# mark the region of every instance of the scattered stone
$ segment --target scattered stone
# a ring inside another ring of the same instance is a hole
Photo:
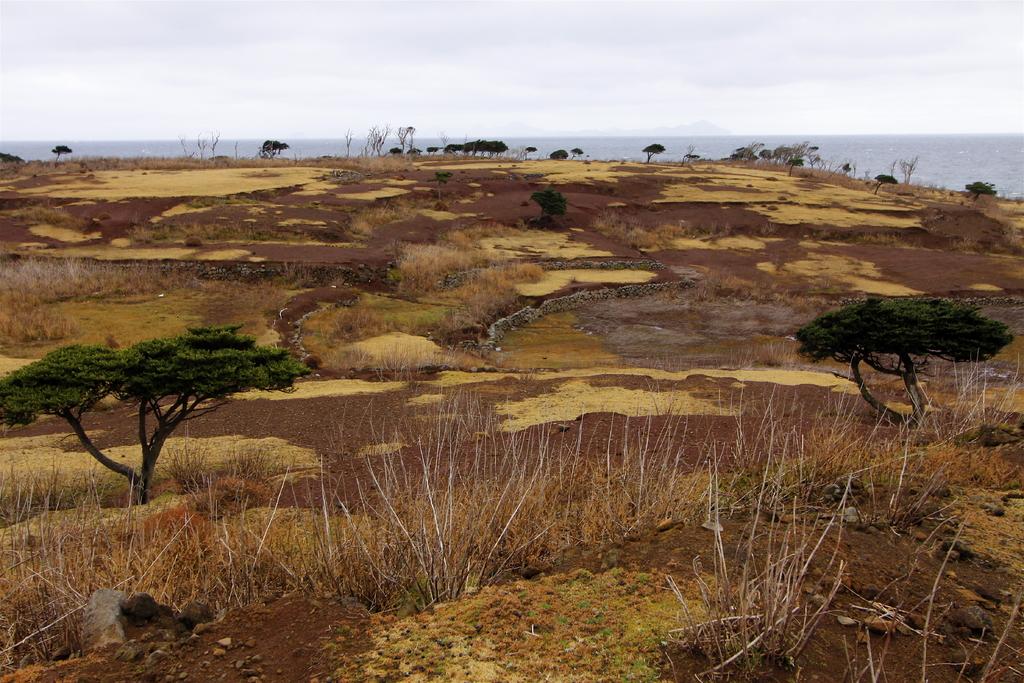
[[[956,559],[968,560],[974,557],[974,552],[969,546],[962,541],[958,540],[947,539],[942,542],[939,547],[940,554],[951,551],[951,560],[956,554]]]
[[[657,532],[664,532],[669,530],[676,526],[676,522],[670,517],[666,517],[658,522],[656,529]]]
[[[199,635],[213,630],[214,626],[213,622],[205,622],[196,625],[193,630],[193,633]]]
[[[863,621],[864,626],[870,631],[880,634],[887,634],[893,632],[896,623],[876,616],[872,616]]]
[[[226,655],[226,650],[222,648],[218,647],[211,650],[211,655],[217,657],[222,657]]]
[[[120,605],[125,596],[123,592],[109,589],[101,589],[94,592],[90,597],[84,612],[81,628],[81,639],[83,650],[91,650],[113,644],[124,643],[126,639],[125,632],[125,620],[122,614]]]
[[[993,627],[993,621],[991,616],[988,611],[977,605],[971,605],[971,606],[960,608],[953,611],[949,614],[949,619],[952,624],[959,627],[965,628],[975,633],[979,633],[983,631],[991,631]]]
[[[857,624],[857,620],[844,615],[837,615],[836,619],[839,624],[843,626],[853,626]]]
[[[151,620],[156,617],[159,611],[159,606],[155,599],[147,593],[135,593],[123,600],[120,605],[121,610],[124,615],[137,622],[146,622]]]
[[[858,511],[856,507],[846,507],[843,513],[843,521],[848,524],[855,524],[859,522],[860,516]]]
[[[521,577],[528,580],[534,578],[543,572],[543,568],[532,564],[524,567],[519,572]]]
[[[209,606],[202,602],[198,601],[191,601],[181,610],[177,616],[178,621],[190,629],[200,624],[212,621],[214,616]]]
[[[125,643],[115,652],[114,657],[117,661],[130,662],[138,660],[143,656],[143,647],[136,642],[130,641]]]
[[[164,650],[156,649],[149,654],[146,658],[146,662],[145,663],[147,668],[153,668],[166,658],[167,654]]]
[[[1001,517],[1005,516],[1005,509],[1001,506],[997,504],[989,503],[984,503],[979,507],[991,516],[997,517]]]
[[[54,652],[50,658],[54,661],[61,661],[69,659],[73,653],[71,647],[67,645],[63,645]]]
[[[719,532],[724,531],[724,527],[720,524],[713,520],[708,520],[701,525],[701,527],[710,531]]]
[[[216,641],[217,645],[218,645],[226,649],[231,648],[233,641],[231,637],[226,637]]]

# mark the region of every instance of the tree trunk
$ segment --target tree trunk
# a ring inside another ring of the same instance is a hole
[[[919,384],[915,367],[913,362],[910,357],[903,355],[901,360],[905,369],[901,374],[908,394],[911,400],[913,411],[908,421],[915,426],[920,426],[925,416],[927,405],[927,400]]]
[[[855,355],[851,361],[851,373],[861,395],[868,404],[871,405],[882,418],[894,423],[905,423],[908,419],[898,412],[891,409],[871,394],[860,372],[860,367],[861,358]]]

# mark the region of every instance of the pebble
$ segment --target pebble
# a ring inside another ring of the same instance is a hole
[[[836,619],[839,624],[843,626],[853,626],[857,624],[857,620],[844,615],[837,615]]]
[[[225,637],[216,641],[218,645],[224,648],[230,648],[233,641],[231,637]]]

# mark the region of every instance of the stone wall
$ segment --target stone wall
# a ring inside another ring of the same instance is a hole
[[[680,281],[626,285],[620,287],[584,290],[562,297],[547,300],[537,307],[526,307],[492,323],[488,329],[488,338],[481,346],[494,346],[504,335],[545,315],[571,310],[592,302],[613,299],[636,298],[650,296],[658,293],[676,291],[693,287],[695,282],[689,280]]]

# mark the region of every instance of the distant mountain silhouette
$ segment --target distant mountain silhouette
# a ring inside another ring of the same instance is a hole
[[[490,135],[499,137],[503,134],[510,137],[592,137],[653,136],[676,137],[699,136],[729,136],[731,132],[707,120],[701,120],[692,123],[658,127],[629,129],[620,128],[570,130],[547,130],[519,122],[509,123],[498,128],[502,133],[490,133]]]

